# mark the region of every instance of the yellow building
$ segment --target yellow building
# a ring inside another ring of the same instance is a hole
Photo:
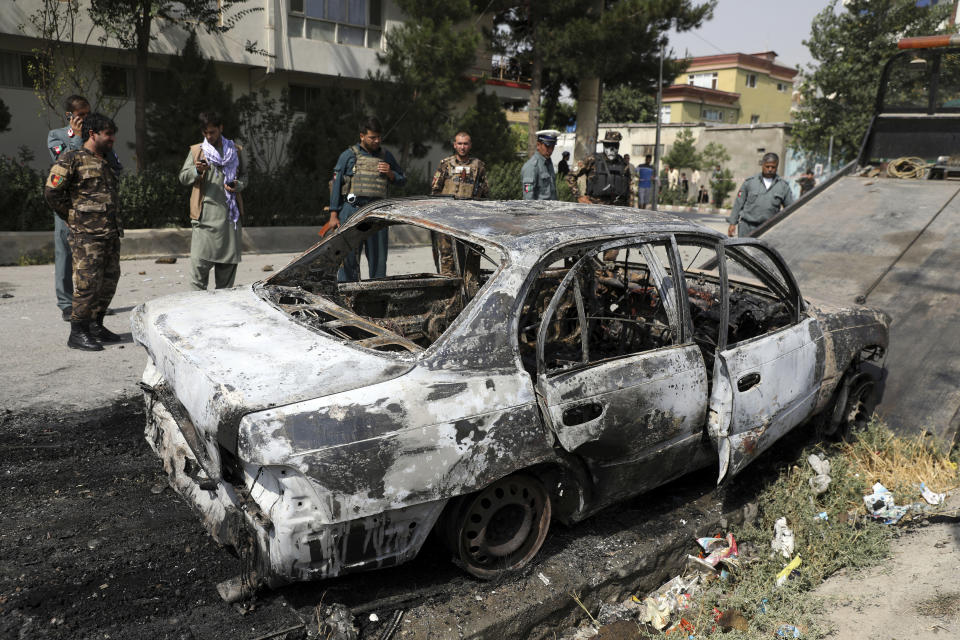
[[[756,124],[758,123],[790,122],[793,85],[798,70],[776,64],[776,52],[771,51],[754,54],[739,53],[693,58],[688,61],[688,70],[674,80],[674,84],[664,90],[662,118],[665,123]]]

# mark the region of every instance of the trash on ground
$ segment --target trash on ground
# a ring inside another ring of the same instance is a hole
[[[823,520],[824,521],[828,521],[829,517],[827,512],[819,512],[815,517],[815,519]]]
[[[538,572],[538,577],[543,584],[548,586],[551,582],[550,579],[541,572],[539,574]]]
[[[692,599],[700,590],[701,579],[699,575],[686,577],[678,575],[664,584],[641,601],[634,596],[633,601],[644,604],[645,610],[640,617],[641,621],[648,623],[658,630],[663,630],[669,622],[671,614],[677,611],[690,609],[692,605]]]
[[[717,566],[721,563],[733,572],[739,567],[738,558],[738,548],[737,543],[732,533],[728,533],[726,538],[709,537],[699,538],[696,540],[702,549],[708,553],[707,558],[695,558],[700,564],[704,563],[710,567],[716,570]]]
[[[779,638],[802,638],[801,634],[800,629],[793,625],[785,624],[779,627],[775,635]]]
[[[774,537],[771,543],[771,547],[775,552],[779,552],[783,557],[788,558],[792,557],[794,550],[795,540],[793,532],[787,525],[787,521],[785,517],[781,517],[775,522],[774,533]]]
[[[896,524],[907,512],[909,507],[895,505],[893,494],[879,482],[872,487],[873,493],[864,496],[863,500],[869,516],[881,521],[885,524]]]
[[[178,261],[176,257],[160,257],[155,260],[155,264],[174,264]]]
[[[776,585],[780,586],[786,582],[791,576],[795,570],[797,570],[802,563],[802,558],[798,555],[785,566],[784,569],[779,572],[776,577]]]
[[[946,493],[935,493],[926,486],[924,482],[921,482],[921,495],[926,502],[931,505],[938,505],[942,503],[945,498]]]
[[[274,270],[274,268],[272,264],[266,264],[262,266],[262,271],[267,272],[269,272]]]
[[[821,456],[811,454],[807,459],[816,474],[815,476],[809,479],[809,484],[815,495],[819,495],[825,492],[829,486],[831,479],[830,473],[831,469],[829,460]]]

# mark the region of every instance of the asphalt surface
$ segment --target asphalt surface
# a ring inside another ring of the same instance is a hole
[[[101,352],[85,352],[67,348],[69,324],[61,319],[54,292],[53,265],[0,267],[0,355],[4,363],[0,370],[0,412],[59,408],[78,410],[103,407],[137,393],[137,385],[146,362],[144,350],[132,341],[130,333],[130,312],[138,305],[153,298],[189,290],[189,258],[180,257],[175,264],[157,264],[154,258],[121,261],[121,280],[111,307],[115,314],[105,318],[106,328],[125,337],[121,344],[108,346]],[[236,285],[250,284],[271,275],[264,269],[278,270],[299,254],[245,254],[238,268]],[[434,269],[430,247],[391,248],[391,264],[428,271]],[[688,212],[676,214],[721,231],[727,229],[723,218],[716,214]],[[313,238],[305,238],[304,249],[312,243]],[[362,273],[367,271],[362,259]]]

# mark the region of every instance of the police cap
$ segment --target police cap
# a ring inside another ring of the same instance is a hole
[[[536,131],[537,141],[550,146],[555,146],[557,142],[560,131],[548,129],[546,130]]]

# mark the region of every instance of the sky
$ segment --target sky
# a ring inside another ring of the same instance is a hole
[[[705,22],[701,28],[694,31],[682,33],[671,32],[669,37],[670,45],[678,55],[704,56],[725,53],[754,53],[772,50],[778,53],[777,63],[791,67],[804,66],[812,61],[808,51],[801,42],[810,35],[810,26],[814,16],[830,4],[830,0],[719,0],[712,20]]]

